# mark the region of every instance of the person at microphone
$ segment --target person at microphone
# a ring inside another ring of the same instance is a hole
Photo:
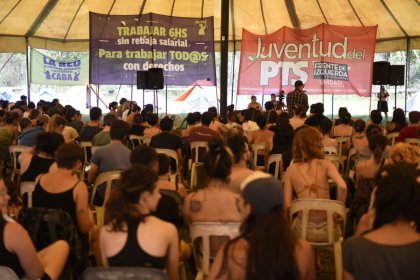
[[[293,109],[296,105],[297,106],[301,105],[306,112],[309,107],[308,102],[308,97],[305,93],[304,89],[304,85],[302,81],[298,79],[295,83],[295,90],[291,92],[288,93],[286,99],[289,116],[290,117],[294,116],[293,115]]]
[[[388,122],[388,101],[389,93],[385,90],[384,86],[380,86],[380,91],[378,94],[378,99],[377,110],[381,112],[384,112],[386,121],[387,124]]]

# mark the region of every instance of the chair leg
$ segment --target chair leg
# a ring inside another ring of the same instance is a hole
[[[196,183],[196,167],[195,163],[192,163],[191,167],[190,180],[190,190],[193,190]]]
[[[342,252],[341,242],[337,241],[335,242],[334,243],[334,256],[335,268],[336,280],[342,280],[343,274],[342,254]]]

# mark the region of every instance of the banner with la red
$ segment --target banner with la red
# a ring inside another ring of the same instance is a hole
[[[321,24],[312,28],[306,29],[297,29],[286,27],[267,35],[257,35],[243,29],[240,65],[238,83],[238,95],[253,95],[277,93],[281,90],[288,92],[293,90],[295,81],[302,80],[307,94],[356,94],[360,96],[371,96],[372,74],[377,26],[365,27],[352,27]]]

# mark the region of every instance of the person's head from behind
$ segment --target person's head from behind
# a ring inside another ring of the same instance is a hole
[[[322,103],[315,103],[314,105],[313,103],[313,108],[310,109],[313,109],[313,113],[316,114],[323,114],[324,112],[324,104]]]
[[[110,103],[109,104],[109,110],[116,110],[118,107],[118,102],[114,101]]]
[[[218,116],[217,108],[213,106],[208,108],[208,112],[210,113],[213,118],[217,118]]]
[[[46,131],[51,132],[62,133],[64,129],[66,124],[66,120],[61,116],[56,114],[51,117],[48,123]]]
[[[72,107],[68,108],[65,112],[65,118],[67,122],[70,122],[75,119],[76,113],[76,109],[75,109]]]
[[[170,117],[166,116],[160,121],[160,129],[165,132],[170,132],[172,130],[173,126],[173,121]]]
[[[213,140],[208,143],[209,148],[208,152],[204,156],[204,168],[206,171],[208,176],[212,179],[216,179],[227,182],[230,176],[233,159],[232,158],[232,153],[228,147],[224,146],[220,140]]]
[[[158,175],[161,176],[169,174],[171,170],[171,161],[169,157],[165,154],[158,153],[160,154],[156,155],[158,156],[158,160],[159,170]]]
[[[228,111],[227,115],[227,119],[228,121],[233,123],[237,122],[237,117],[235,112],[233,111]]]
[[[382,116],[380,111],[378,110],[372,110],[370,114],[370,118],[373,124],[380,125],[382,121]]]
[[[392,146],[389,151],[389,156],[388,160],[392,163],[404,163],[416,165],[420,162],[420,147],[406,143],[399,142]]]
[[[102,115],[102,110],[100,108],[96,107],[92,107],[90,110],[89,115],[91,121],[99,121]]]
[[[270,124],[276,124],[277,120],[277,115],[276,111],[272,110],[274,111],[269,111],[267,117],[267,123]]]
[[[347,112],[343,112],[341,116],[340,115],[340,120],[342,124],[348,125],[350,123],[351,119],[351,114]]]
[[[140,165],[145,167],[157,174],[159,173],[158,155],[157,153],[152,147],[144,145],[143,146],[139,146],[135,148],[132,152],[130,156],[130,161],[133,166],[136,165]]]
[[[66,143],[64,144],[63,144],[57,149],[55,154],[55,158],[58,168],[66,169],[74,171],[76,171],[80,169],[84,161],[84,154],[82,148],[78,145],[74,143]]]
[[[304,118],[306,115],[306,111],[304,106],[300,104],[295,104],[292,109],[294,114],[294,116],[299,116],[300,118]],[[311,109],[312,111],[312,107],[311,105]],[[313,111],[310,112],[313,113]]]
[[[157,114],[153,114],[153,113],[149,115],[147,119],[148,124],[151,126],[157,126],[159,122],[159,118]]]
[[[289,122],[287,121],[279,121],[276,126],[275,133],[275,139],[273,139],[276,143],[284,146],[285,147],[292,147],[293,140],[294,138],[294,133],[295,135],[293,128]]]
[[[354,124],[354,128],[356,132],[361,133],[365,130],[366,124],[366,122],[362,119],[357,119]]]
[[[268,101],[264,103],[264,107],[266,111],[269,111],[274,109],[274,104],[270,101]]]
[[[414,221],[418,226],[420,223],[420,180],[418,171],[414,164],[398,163],[396,164],[386,165],[377,173],[376,178],[377,188],[375,194],[374,204],[375,212],[375,220],[373,226],[376,229],[384,225],[393,223],[399,220],[410,222]],[[403,177],[403,182],[401,181]]]
[[[296,133],[293,142],[293,146],[292,150],[293,156],[293,160],[296,162],[307,162],[312,159],[322,159],[325,155],[323,149],[322,140],[322,136],[320,132],[316,128],[310,127],[301,127]]]
[[[4,122],[8,125],[18,125],[19,118],[19,114],[17,112],[13,112],[9,111],[8,113],[7,111],[4,117]]]
[[[251,115],[250,110],[246,109],[245,109],[241,111],[240,112],[239,117],[239,121],[242,122],[246,122],[250,120],[251,119]]]
[[[411,111],[409,114],[409,119],[411,124],[418,124],[420,120],[420,112],[418,111]]]
[[[31,120],[29,118],[23,117],[19,120],[19,122],[20,130],[22,131],[26,129],[31,127],[32,125]]]
[[[137,115],[136,113],[133,119],[133,124],[136,125],[141,125],[143,123],[143,119],[142,115],[138,113]]]
[[[117,117],[113,114],[106,114],[103,118],[103,125],[106,126],[111,126],[113,122],[117,120]]]
[[[407,122],[406,119],[404,111],[400,108],[396,108],[393,112],[393,117],[391,121],[401,126],[405,126]]]
[[[338,116],[340,120],[344,115],[346,113],[348,113],[348,111],[347,107],[340,107],[338,111]]]
[[[371,136],[376,135],[383,135],[383,131],[382,131],[381,127],[377,126],[379,125],[372,124],[368,126],[366,130],[366,137],[370,138],[369,137]]]
[[[261,115],[257,117],[256,122],[260,130],[263,130],[265,127],[267,122],[267,118],[265,116]]]
[[[124,142],[127,138],[129,134],[131,129],[130,125],[126,122],[122,120],[116,120],[112,122],[110,130],[110,136],[111,140],[118,140],[122,142]]]
[[[64,145],[64,138],[62,135],[55,132],[43,132],[38,135],[36,140],[35,147],[35,154],[45,153],[46,155],[54,158],[57,150],[63,143]]]
[[[382,159],[383,153],[387,144],[387,139],[385,136],[379,135],[374,135],[369,137],[368,138],[369,148],[373,154],[374,159],[376,163],[380,163]]]
[[[187,118],[186,116],[186,121],[189,126],[193,126],[195,125],[197,121],[196,117],[194,113],[188,113]]]
[[[150,170],[143,166],[136,165],[122,172],[117,186],[112,189],[110,197],[105,206],[105,223],[110,224],[113,231],[124,231],[126,223],[130,221],[141,221],[145,218],[147,214],[155,211],[161,196],[156,184],[158,178],[156,173],[150,172]]]
[[[320,127],[319,125],[320,130],[323,135],[327,135],[331,133],[330,132],[332,128],[333,124],[331,120],[327,118],[324,118],[320,123]]]
[[[213,119],[210,113],[208,112],[204,112],[201,116],[201,124],[204,126],[208,126],[206,127],[210,126],[211,123]]]
[[[230,149],[233,154],[234,163],[238,163],[242,160],[247,160],[247,151],[248,153],[247,145],[246,141],[243,135],[238,134],[234,134],[227,137],[227,145]]]

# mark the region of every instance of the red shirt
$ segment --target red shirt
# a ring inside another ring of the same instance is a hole
[[[419,129],[420,129],[419,125],[414,125],[416,126],[406,126],[401,129],[399,133],[399,135],[396,139],[397,142],[405,142],[403,141],[407,138],[419,138]]]

